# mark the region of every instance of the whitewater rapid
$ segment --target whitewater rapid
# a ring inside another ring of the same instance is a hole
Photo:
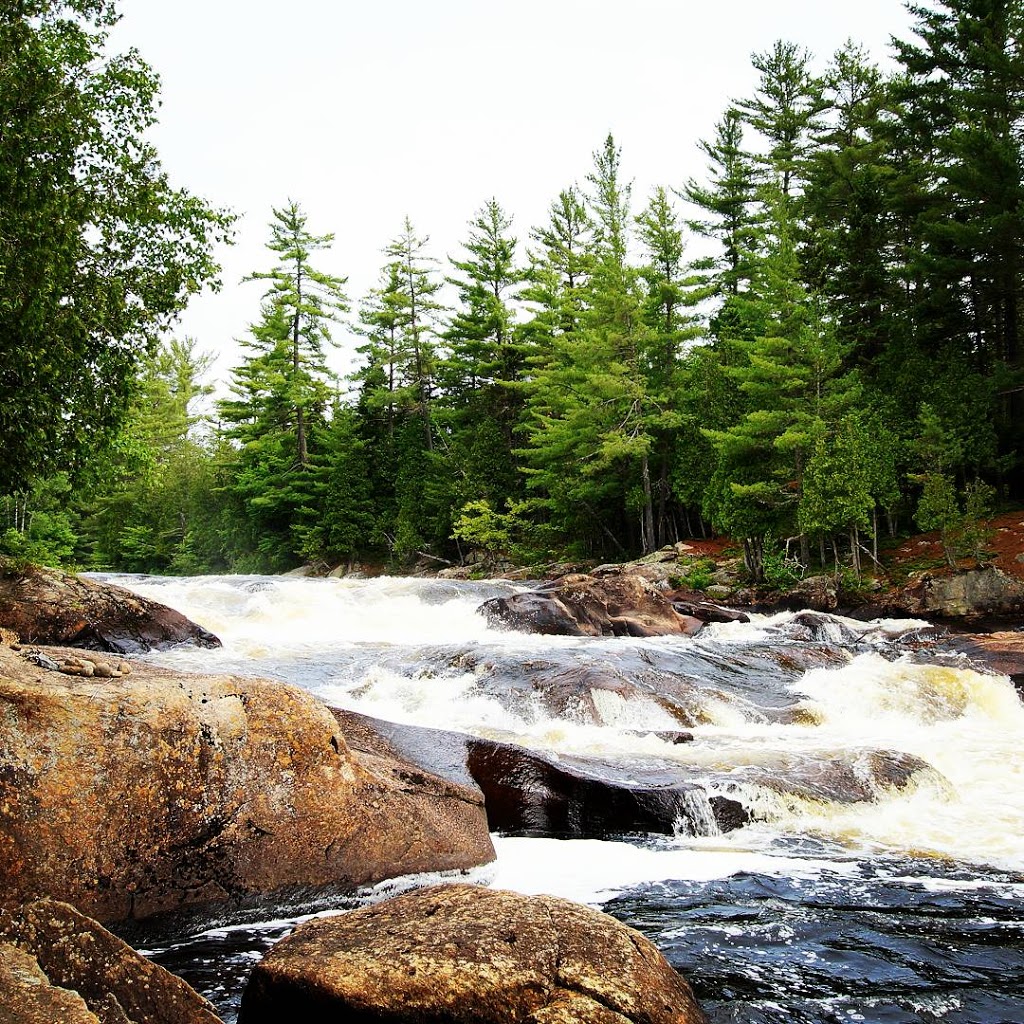
[[[524,587],[503,581],[475,583],[409,579],[335,580],[251,577],[164,578],[119,576],[113,580],[181,611],[222,638],[219,651],[185,647],[148,656],[183,670],[259,675],[306,688],[330,704],[397,723],[451,730],[525,746],[552,758],[593,758],[642,771],[653,765],[742,803],[755,820],[726,833],[680,826],[674,835],[634,835],[597,839],[495,835],[497,861],[466,876],[469,880],[528,893],[550,893],[601,907],[648,934],[693,984],[713,1024],[891,1024],[1022,1024],[1024,1009],[1024,708],[1008,677],[979,673],[958,659],[918,657],[898,639],[927,625],[920,622],[836,623],[825,643],[807,643],[788,629],[790,613],[709,627],[696,638],[582,638],[539,636],[491,629],[477,610],[483,601]],[[148,952],[198,986],[232,1023],[248,969],[295,921],[289,918],[205,932]],[[877,757],[919,758],[925,765],[901,788],[877,784]],[[373,901],[437,877],[385,881],[358,897]],[[693,733],[692,743],[671,741],[681,728]]]
[[[589,691],[599,718],[552,713],[536,700],[505,701],[488,673],[495,662],[528,675],[537,662],[629,675],[613,662],[624,653],[661,664],[705,651],[710,664],[765,642],[790,616],[756,617],[752,623],[711,626],[700,638],[606,639],[539,636],[492,629],[476,610],[483,600],[523,587],[502,581],[477,584],[415,579],[334,580],[246,577],[204,577],[188,579],[121,578],[136,591],[175,607],[222,637],[224,648],[211,651],[185,647],[155,657],[182,669],[270,675],[308,688],[329,703],[383,719],[505,740],[557,755],[647,757],[718,772],[806,755],[854,757],[859,748],[881,748],[919,756],[937,771],[903,792],[849,805],[748,789],[745,798],[764,820],[718,839],[716,847],[770,855],[796,837],[816,837],[864,854],[887,853],[948,858],[1024,872],[1024,707],[1007,677],[980,674],[964,666],[918,664],[871,649],[855,651],[840,665],[814,668],[781,686],[799,712],[793,721],[766,721],[763,711],[721,680],[701,695],[694,743],[673,744],[654,734],[681,728],[680,720],[651,694],[623,696],[611,689]],[[924,623],[882,623],[868,634],[881,649],[889,636]],[[699,851],[692,836],[677,839]]]

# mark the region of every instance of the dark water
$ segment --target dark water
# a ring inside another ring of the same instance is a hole
[[[842,1024],[855,1021],[870,1024],[1021,1024],[1024,1013],[1024,880],[995,873],[980,878],[925,862],[850,863],[811,880],[744,874],[708,882],[669,882],[644,886],[619,896],[603,909],[647,935],[689,980],[713,1024]]]

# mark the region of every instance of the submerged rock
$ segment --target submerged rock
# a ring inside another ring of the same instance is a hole
[[[818,611],[809,610],[799,612],[783,623],[773,628],[773,633],[789,639],[848,647],[855,646],[861,642],[865,631],[858,632],[838,617]]]
[[[609,573],[605,575],[570,574],[536,590],[492,599],[484,603],[479,609],[491,625],[537,633],[579,636],[628,636],[641,637],[675,634],[694,635],[704,623],[695,618],[681,614],[674,609],[671,600],[652,583],[638,575]]]
[[[210,632],[169,607],[139,596],[115,585],[74,576],[52,569],[29,566],[19,570],[7,568],[0,571],[0,624],[18,634],[22,643],[66,645],[119,653],[130,653],[188,643],[204,647],[220,647],[220,640]]]
[[[435,777],[393,758],[353,755],[329,711],[307,692],[280,683],[223,676],[190,676],[139,665],[127,679],[95,679],[47,671],[0,647],[0,903],[9,905],[44,896],[60,896],[102,922],[121,922],[196,908],[248,906],[272,896],[283,900],[330,888],[344,889],[407,873],[464,868],[494,859],[480,792]]]
[[[80,1022],[107,1024],[220,1024],[213,1007],[184,981],[149,960],[68,904],[44,899],[0,914],[0,1019],[45,1024]],[[21,977],[24,983],[5,989],[4,977]]]
[[[453,1024],[555,1024],[561,1022],[604,1024],[698,1024],[705,1020],[689,986],[647,939],[607,915],[562,899],[456,885],[425,889],[338,917],[311,921],[277,944],[254,970],[243,996],[239,1024],[269,1024],[292,1018],[310,1024],[339,1020],[404,1022],[444,1021]]]

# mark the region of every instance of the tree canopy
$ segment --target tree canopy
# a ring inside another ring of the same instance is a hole
[[[733,536],[756,583],[785,550],[805,570],[876,558],[882,533],[910,524],[941,530],[950,560],[982,549],[971,523],[990,502],[1024,500],[1024,356],[1020,308],[1024,285],[1024,100],[1020,0],[940,0],[913,7],[914,37],[895,43],[896,70],[885,72],[853,41],[822,61],[797,43],[780,39],[751,56],[755,87],[729,103],[697,151],[708,163],[703,177],[667,183],[634,198],[629,157],[608,133],[580,182],[556,184],[544,224],[520,229],[496,196],[477,203],[457,252],[437,255],[408,216],[384,251],[378,284],[358,301],[357,323],[347,320],[343,281],[319,265],[331,235],[312,235],[297,202],[273,211],[270,267],[251,275],[265,286],[217,425],[191,423],[176,396],[201,389],[198,350],[168,341],[154,361],[145,353],[190,292],[213,274],[210,247],[229,219],[168,185],[144,139],[157,84],[136,55],[102,56],[110,4],[24,4],[3,16],[0,182],[0,387],[7,523],[0,545],[121,568],[279,570],[303,561],[456,562],[488,557],[601,559],[639,554],[710,529]],[[107,456],[108,479],[91,502],[71,500],[73,470],[126,409],[132,414]],[[328,367],[327,340],[346,329],[359,337],[347,376]]]
[[[193,293],[217,277],[212,245],[227,235],[232,217],[170,183],[145,133],[154,120],[159,81],[135,50],[115,55],[107,53],[107,31],[117,18],[112,0],[28,0],[0,5],[0,438],[0,493],[24,490],[35,476],[79,469],[88,453],[110,437],[129,408],[138,368]]]

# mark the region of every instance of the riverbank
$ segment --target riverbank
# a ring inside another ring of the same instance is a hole
[[[864,620],[885,616],[925,617],[956,630],[979,632],[1013,629],[1024,623],[1024,509],[1002,514],[991,521],[982,560],[962,559],[954,568],[947,563],[938,532],[917,534],[881,545],[876,563],[866,556],[860,575],[845,566],[805,570],[792,558],[772,563],[766,582],[754,587],[744,566],[740,545],[728,538],[689,539],[665,547],[646,557],[618,564],[618,571],[638,574],[681,600],[708,600],[739,609],[759,611],[810,609],[847,615]],[[467,566],[439,566],[438,562],[420,561],[409,574],[450,579],[499,578],[518,580],[552,580],[569,573],[608,571],[611,567],[594,562],[554,563],[530,567],[513,566],[506,562],[483,560]],[[379,566],[355,568],[355,576],[378,575]],[[339,567],[334,575],[349,575]]]

